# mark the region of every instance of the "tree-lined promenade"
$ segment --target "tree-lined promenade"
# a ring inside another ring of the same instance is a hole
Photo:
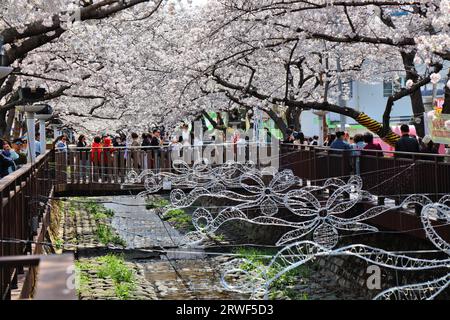
[[[47,87],[46,95],[40,98],[56,106],[56,115],[68,124],[78,126],[85,131],[115,130],[124,128],[144,130],[161,123],[172,127],[181,121],[198,119],[208,111],[252,110],[256,107],[264,110],[284,134],[292,124],[298,131],[302,110],[328,111],[350,117],[393,145],[400,138],[389,126],[391,113],[399,99],[411,99],[411,114],[419,119],[415,124],[418,135],[424,137],[424,105],[421,89],[429,83],[437,83],[448,73],[449,45],[449,1],[291,1],[287,2],[265,1],[208,1],[201,6],[177,1],[83,1],[36,3],[32,12],[26,1],[2,4],[3,19],[0,23],[0,33],[5,43],[2,64],[14,67],[14,72],[1,81],[0,132],[8,140],[13,127],[21,125],[15,122],[16,107],[24,103],[17,90],[23,84]],[[351,106],[343,106],[341,102],[348,98],[348,81],[379,82],[405,76],[405,85],[387,99],[387,105],[370,106],[384,111],[383,119],[372,119]],[[445,89],[443,113],[449,113],[449,85]]]

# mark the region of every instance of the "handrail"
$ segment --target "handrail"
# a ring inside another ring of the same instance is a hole
[[[107,150],[111,149],[120,150],[155,150],[163,148],[169,148],[173,146],[169,144],[165,144],[160,146],[119,146],[97,147],[93,147],[89,145],[85,147],[76,147],[69,145],[68,150],[80,151],[93,150],[101,150],[105,149]],[[241,142],[235,142],[217,143],[206,141],[202,144],[193,144],[185,145],[181,144],[176,146],[179,148],[191,148],[196,147],[194,148],[209,146],[238,146],[255,145],[270,146],[272,143],[248,142],[243,143]]]
[[[46,157],[48,157],[52,151],[53,150],[47,150],[44,154],[37,157],[35,162],[33,163],[28,163],[23,165],[22,167],[8,175],[2,178],[0,178],[0,192],[1,192],[11,184],[18,178],[25,174],[29,171],[32,170],[33,167],[38,165],[45,161]]]
[[[39,199],[50,196],[54,183],[53,174],[51,168],[51,163],[54,154],[54,150],[49,150],[39,156],[35,162],[26,164],[21,168],[0,180],[0,239],[22,240],[16,243],[0,242],[0,256],[8,259],[13,256],[20,256],[29,253],[42,253],[42,246],[38,245],[34,246],[30,244],[35,241],[40,242],[44,238],[49,222],[48,206],[42,208],[39,204]],[[13,268],[0,268],[0,299],[9,299],[11,294],[11,289],[17,286],[19,275],[24,273],[23,268]],[[34,279],[33,275],[26,271],[26,277],[32,279],[26,283],[31,283]]]
[[[308,150],[315,150],[330,151],[343,152],[341,153],[356,151],[367,152],[381,154],[405,155],[412,156],[434,156],[442,158],[450,158],[450,155],[446,154],[436,154],[398,151],[366,149],[362,150],[350,149],[349,150],[335,149],[329,147],[306,145],[292,144],[280,142],[280,146],[294,147],[299,148],[308,148]],[[125,146],[117,147],[113,146],[105,147],[94,147],[90,146],[82,147],[77,147],[69,146],[68,151],[84,151],[115,150],[132,150],[136,151],[143,150],[157,150],[173,147],[170,145],[162,145],[160,146]],[[211,146],[215,146],[219,147],[224,146],[246,146],[250,145],[269,146],[273,145],[269,143],[251,142],[242,143],[236,142],[237,143],[230,142],[217,144],[217,143],[204,142],[206,144],[198,145],[177,145],[176,148],[197,148]]]
[[[308,148],[308,150],[312,150],[333,151],[340,152],[342,153],[349,152],[349,153],[354,151],[376,153],[385,154],[385,153],[389,154],[393,154],[415,156],[425,156],[432,157],[434,156],[444,158],[450,158],[450,155],[446,154],[439,154],[421,153],[411,152],[395,151],[383,150],[365,149],[361,150],[353,149],[346,150],[338,149],[333,149],[329,147],[314,146],[306,145],[291,144],[285,143],[279,143],[283,146],[287,146],[301,148]]]
[[[21,299],[50,300],[76,300],[77,298],[75,287],[75,283],[72,281],[74,269],[74,258],[73,254],[64,254],[60,255],[41,255],[19,256],[14,256],[0,257],[0,268],[39,267],[39,273],[35,287],[35,292],[31,292],[25,289],[21,293]],[[30,288],[33,286],[24,286],[24,288]]]

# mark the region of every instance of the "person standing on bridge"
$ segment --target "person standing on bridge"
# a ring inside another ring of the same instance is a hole
[[[11,147],[8,141],[2,141],[3,149],[1,153],[0,154],[0,177],[2,178],[13,172],[16,169],[12,153],[11,152]]]
[[[152,135],[149,133],[143,133],[142,136],[142,142],[141,146],[145,148],[146,147],[152,146],[151,145]]]
[[[91,161],[95,164],[99,164],[101,160],[102,146],[103,148],[102,142],[101,144],[101,139],[98,135],[94,138],[94,142],[92,143],[91,150]]]
[[[88,153],[89,149],[87,148],[87,144],[85,135],[81,134],[78,139],[77,146],[78,151],[80,155],[80,160],[81,167],[80,174],[80,178],[83,179],[83,171],[88,171]]]
[[[350,144],[345,141],[345,132],[337,132],[336,134],[336,138],[330,146],[331,149],[341,150],[345,151],[346,150],[351,150],[352,148]]]
[[[431,155],[437,155],[439,154],[440,144],[436,143],[433,142],[431,136],[427,135],[422,139],[419,139],[420,152],[426,154],[430,154],[430,156],[422,156],[421,158],[424,160],[433,160],[442,161],[443,159],[444,158],[438,157],[434,157]]]
[[[133,168],[138,169],[140,169],[141,166],[139,156],[139,151],[138,147],[142,146],[141,145],[139,142],[139,137],[137,133],[133,132],[131,135],[132,140],[131,145],[131,156],[133,164]]]
[[[15,159],[16,167],[19,168],[27,163],[27,155],[25,151],[24,150],[24,141],[20,138],[16,138],[18,139],[13,140],[12,147],[19,157],[16,161]]]
[[[56,151],[61,152],[67,153],[67,136],[65,135],[61,135],[56,141],[55,147]]]
[[[159,169],[161,167],[159,161],[160,163],[161,156],[161,152],[160,148],[162,144],[161,138],[160,137],[161,133],[159,129],[154,129],[153,132],[153,136],[151,140],[151,147],[153,148],[155,163],[155,169]]]
[[[364,135],[364,141],[366,145],[365,144],[364,150],[379,150],[382,151],[382,148],[380,144],[378,143],[374,143],[374,137],[372,133],[368,132],[367,131]],[[383,153],[379,152],[375,152],[365,151],[363,153],[363,155],[378,156],[383,156]]]
[[[411,137],[410,134],[410,129],[408,125],[404,124],[400,128],[402,136],[396,143],[395,146],[395,151],[404,152],[419,153],[420,151],[419,143],[418,143],[417,139]],[[411,158],[411,156],[403,155],[402,155],[398,157],[407,158]]]
[[[353,150],[352,155],[355,165],[355,174],[359,175],[360,173],[360,162],[361,150],[363,150],[365,146],[365,144],[364,139],[362,134],[356,134],[353,138],[353,144],[351,145]]]

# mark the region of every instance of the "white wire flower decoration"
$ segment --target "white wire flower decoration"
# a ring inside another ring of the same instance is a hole
[[[249,173],[243,174],[240,178],[240,186],[251,195],[255,198],[239,205],[236,206],[237,209],[245,209],[257,207],[259,206],[263,216],[272,216],[278,213],[278,207],[284,203],[284,195],[287,190],[297,185],[301,184],[301,179],[295,176],[291,170],[283,170],[285,171],[273,173],[273,177],[268,185],[263,181],[263,175],[256,173]]]
[[[125,182],[122,187],[139,184],[144,184],[145,191],[140,193],[139,196],[144,196],[159,192],[164,186],[164,182],[168,182],[169,188],[192,189],[201,187],[214,192],[219,192],[229,188],[239,186],[240,178],[244,173],[252,173],[256,172],[255,164],[251,162],[241,163],[229,161],[221,165],[213,167],[208,159],[199,159],[191,166],[186,162],[182,160],[174,160],[172,164],[172,172],[156,172],[153,170],[144,170],[139,174],[134,170],[129,171],[126,176]]]
[[[299,239],[313,231],[313,241],[326,248],[332,248],[336,246],[339,238],[338,229],[349,231],[376,231],[379,229],[361,222],[365,217],[358,219],[346,219],[337,216],[348,211],[361,201],[362,197],[362,192],[354,192],[353,185],[346,185],[340,187],[332,193],[323,206],[314,194],[306,190],[294,190],[287,193],[284,198],[286,207],[296,215],[306,219],[310,222],[285,234],[278,240],[277,245],[282,245]]]

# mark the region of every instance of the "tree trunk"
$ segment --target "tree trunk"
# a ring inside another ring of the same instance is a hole
[[[300,131],[301,131],[302,128],[301,127],[300,117],[303,110],[301,109],[296,109],[295,115],[295,119],[293,120],[295,120],[294,124],[295,130]]]
[[[287,127],[294,126],[294,130],[299,131],[300,129],[300,123],[299,116],[300,118],[301,109],[297,108],[288,107],[288,109],[286,112]]]
[[[444,103],[442,113],[445,114],[450,114],[450,89],[446,84],[445,88],[445,92]],[[448,77],[448,81],[450,81],[450,69],[449,67]]]
[[[421,119],[420,123],[414,122],[415,127],[417,136],[423,137],[425,135],[424,118],[423,116],[425,111],[421,90],[417,90],[411,94],[410,97],[412,108],[414,118],[419,118]],[[414,50],[413,52],[409,53],[402,52],[402,58],[404,66],[406,73],[406,79],[414,81],[415,84],[419,79],[418,74],[414,64],[414,60],[416,53]]]
[[[272,109],[268,109],[270,110],[264,110],[275,123],[279,130],[282,132],[283,136],[285,136],[287,131],[288,127],[282,118],[277,115]]]
[[[7,139],[6,135],[7,123],[6,119],[7,113],[7,111],[6,110],[2,110],[1,112],[0,110],[0,137]]]

